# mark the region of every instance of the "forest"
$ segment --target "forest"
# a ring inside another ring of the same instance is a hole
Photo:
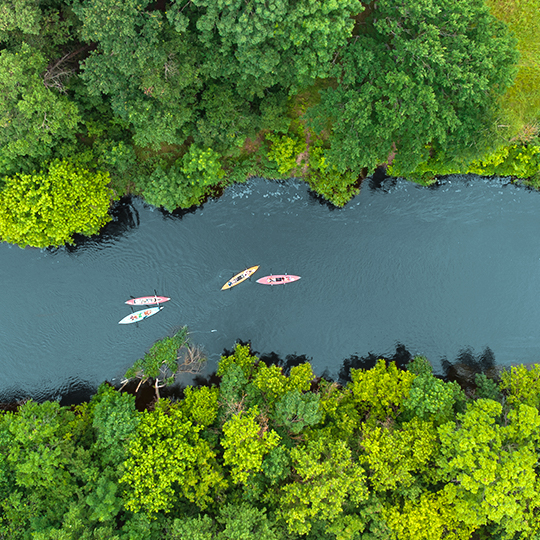
[[[401,370],[393,361],[376,360],[372,368],[350,369],[342,383],[315,376],[309,362],[287,367],[263,362],[243,343],[221,357],[216,373],[196,386],[181,385],[181,393],[161,395],[175,373],[181,383],[183,369],[194,359],[186,328],[158,342],[126,374],[126,382],[140,382],[132,392],[103,383],[87,403],[63,407],[56,400],[39,403],[29,400],[0,414],[0,538],[15,540],[395,540],[540,539],[540,487],[538,471],[540,444],[540,365],[514,367],[499,372],[477,373],[472,384],[462,388],[457,382],[435,376],[426,357],[413,357]],[[136,398],[142,382],[156,394],[142,405]],[[189,360],[176,353],[187,348]]]
[[[171,212],[203,203],[209,197],[217,196],[229,185],[256,176],[271,178],[297,177],[306,181],[314,192],[339,208],[358,193],[363,178],[382,166],[391,174],[429,185],[439,176],[454,173],[507,176],[535,187],[540,185],[540,0],[378,0],[367,4],[354,0],[31,0],[1,0],[0,13],[0,240],[24,247],[57,246],[74,242],[74,234],[95,235],[108,220],[111,202],[127,194],[142,196],[146,202]]]

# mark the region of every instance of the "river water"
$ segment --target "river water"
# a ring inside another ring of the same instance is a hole
[[[359,195],[341,210],[320,202],[301,181],[280,182],[258,179],[228,188],[220,199],[210,201],[194,211],[171,216],[136,199],[122,200],[114,210],[115,219],[100,236],[79,242],[75,247],[39,250],[0,244],[0,280],[4,304],[0,314],[0,401],[28,397],[38,400],[63,398],[91,392],[104,380],[118,382],[127,368],[160,338],[187,324],[193,342],[203,346],[209,358],[207,374],[214,370],[222,352],[232,349],[236,340],[249,341],[257,354],[292,365],[307,358],[317,373],[338,379],[344,368],[379,356],[394,357],[421,354],[427,356],[439,374],[447,361],[487,356],[499,366],[540,361],[540,193],[509,184],[507,180],[454,175],[427,189],[400,179],[366,180]],[[137,325],[118,325],[118,321],[131,312],[124,300],[154,293],[172,297],[161,312]],[[302,280],[283,286],[268,287],[257,284],[254,280],[270,273],[300,274]],[[253,279],[225,292],[220,287],[234,274],[251,265],[261,265]]]

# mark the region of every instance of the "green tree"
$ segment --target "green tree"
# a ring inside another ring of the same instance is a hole
[[[74,411],[62,407],[56,402],[36,403],[28,400],[16,413],[3,414],[0,420],[0,435],[3,444],[0,453],[5,465],[3,483],[6,491],[1,503],[2,515],[1,532],[8,539],[29,538],[29,534],[60,527],[66,513],[84,497],[84,479],[91,470],[90,454],[81,441],[81,424],[85,419]]]
[[[193,118],[196,95],[201,85],[198,66],[199,55],[190,38],[186,39],[174,30],[162,12],[149,9],[149,0],[91,0],[86,2],[75,1],[72,8],[82,22],[81,38],[90,44],[96,44],[97,48],[82,62],[83,72],[81,76],[87,85],[90,95],[108,95],[114,113],[133,127],[135,145],[143,147],[149,146],[158,149],[161,143],[172,144],[182,144],[188,135]]]
[[[109,466],[117,470],[118,466],[126,459],[127,446],[131,438],[135,436],[141,415],[135,408],[135,396],[120,392],[106,384],[100,386],[97,392],[92,398],[91,402],[92,414],[92,426],[95,432],[95,438],[94,449],[103,467]]]
[[[23,171],[28,172],[52,156],[55,146],[74,140],[81,118],[79,109],[67,96],[45,85],[42,76],[46,69],[48,61],[42,53],[23,42],[15,51],[0,50],[0,93],[3,97],[0,101],[0,176],[17,173]]]
[[[450,422],[438,428],[441,444],[441,451],[438,460],[440,479],[446,483],[443,489],[444,498],[451,504],[455,516],[468,527],[476,528],[484,526],[504,539],[513,539],[517,533],[531,537],[539,532],[538,512],[540,505],[540,487],[536,473],[537,451],[539,438],[540,416],[537,409],[521,404],[508,414],[507,425],[501,424],[502,407],[500,403],[486,399],[480,399],[468,406],[466,413],[457,415],[458,422]]]
[[[416,495],[422,491],[421,482],[426,482],[430,476],[430,468],[435,466],[435,459],[438,455],[438,435],[433,423],[420,420],[416,418],[400,426],[384,427],[378,426],[374,427],[364,426],[361,443],[365,453],[365,468],[369,475],[369,484],[375,492],[388,491],[396,498],[398,494],[405,495]]]
[[[506,27],[492,16],[483,1],[426,0],[420,4],[411,0],[382,0],[374,5],[361,33],[344,48],[334,73],[340,84],[322,91],[322,102],[310,113],[317,129],[325,129],[328,118],[332,119],[331,147],[328,156],[329,163],[343,172],[349,169],[358,173],[363,166],[371,170],[395,156],[394,168],[398,174],[406,175],[428,156],[427,144],[436,143],[449,157],[467,155],[473,158],[484,152],[484,136],[492,127],[494,109],[497,99],[512,82],[517,58],[515,44]]]
[[[210,148],[204,150],[193,144],[185,155],[166,171],[159,165],[149,177],[138,180],[143,188],[143,195],[147,202],[156,206],[162,206],[169,211],[173,211],[177,208],[187,208],[202,203],[212,185],[217,185],[225,174],[220,162],[220,155]]]
[[[178,31],[183,32],[195,22],[197,30],[196,38],[204,48],[204,61],[202,69],[207,76],[213,79],[224,78],[235,82],[239,95],[252,99],[256,95],[263,96],[264,91],[278,85],[290,90],[307,85],[317,78],[327,76],[335,51],[346,42],[354,26],[351,16],[359,13],[364,9],[358,0],[341,0],[323,3],[313,0],[255,0],[247,4],[241,0],[194,0],[188,8],[182,1],[174,0],[166,15]]]
[[[221,489],[225,484],[221,470],[216,461],[216,454],[207,442],[200,437],[201,426],[194,426],[177,407],[164,400],[160,400],[153,412],[144,412],[137,429],[137,435],[129,444],[129,456],[123,465],[123,475],[120,480],[125,489],[126,508],[134,512],[143,512],[151,515],[160,511],[170,512],[177,502],[177,491],[187,500],[195,503],[201,508],[205,508],[215,498],[215,491]]]
[[[39,247],[56,246],[73,242],[73,234],[83,234],[87,236],[98,233],[101,227],[111,219],[108,212],[114,194],[108,186],[109,180],[108,174],[100,172],[92,172],[67,161],[53,161],[46,171],[33,174],[20,174],[5,178],[4,189],[0,191],[0,239],[23,247],[28,246]]]
[[[139,390],[140,386],[149,380],[153,380],[157,400],[160,396],[159,389],[174,382],[176,376],[179,372],[192,373],[199,373],[205,360],[200,350],[189,345],[187,334],[187,327],[183,327],[171,337],[167,337],[157,341],[143,358],[138,360],[128,370],[122,383],[122,388],[133,379],[138,379],[139,383],[135,391]]]
[[[290,532],[303,535],[307,534],[315,522],[320,521],[327,527],[342,516],[345,505],[350,501],[354,506],[367,499],[367,493],[364,469],[353,458],[351,450],[344,441],[320,437],[309,441],[304,445],[293,448],[291,453],[294,475],[291,480],[281,487],[277,500],[280,515],[287,523]]]
[[[250,476],[262,470],[263,457],[279,444],[280,436],[273,430],[268,430],[266,426],[260,424],[257,420],[259,412],[256,407],[244,413],[240,413],[233,416],[223,425],[223,436],[220,442],[224,449],[223,459],[226,466],[230,467],[232,480],[233,483],[247,483]]]
[[[515,406],[521,403],[540,409],[540,364],[535,364],[529,367],[523,365],[513,366],[508,370],[502,371],[501,378],[500,388],[507,396],[507,400],[510,405]]]
[[[386,365],[385,360],[379,359],[375,367],[369,370],[361,370],[351,369],[352,382],[348,386],[352,394],[352,398],[356,406],[361,413],[368,416],[371,422],[388,418],[396,418],[402,409],[404,400],[408,397],[415,375],[410,372],[399,370],[393,361]]]

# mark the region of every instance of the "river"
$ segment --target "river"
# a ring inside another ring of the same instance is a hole
[[[206,373],[213,371],[222,352],[231,350],[237,340],[250,341],[257,354],[292,365],[307,358],[317,374],[338,378],[344,365],[362,365],[378,356],[395,357],[420,354],[427,356],[439,374],[446,363],[469,357],[477,360],[486,355],[500,367],[540,361],[540,193],[510,184],[506,179],[486,179],[474,176],[452,176],[427,189],[401,179],[365,180],[360,194],[342,209],[333,208],[314,197],[304,182],[257,179],[227,189],[222,196],[193,211],[169,215],[134,198],[121,201],[114,209],[114,219],[99,237],[81,240],[75,247],[38,250],[0,244],[0,277],[3,299],[0,315],[0,402],[22,398],[76,400],[91,392],[104,380],[119,382],[125,370],[157,340],[185,324],[190,328],[192,342],[202,345],[209,357]],[[137,325],[117,324],[131,309],[123,303],[131,297],[154,293],[172,297],[161,312]],[[270,273],[300,274],[299,282],[273,287],[259,285],[254,280]],[[225,292],[220,287],[234,274],[251,265],[261,265],[253,279]]]

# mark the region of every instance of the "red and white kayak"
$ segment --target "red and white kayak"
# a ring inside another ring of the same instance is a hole
[[[282,275],[271,275],[263,277],[257,280],[257,283],[268,285],[277,285],[289,283],[299,280],[300,276],[284,274]]]
[[[154,307],[132,313],[121,320],[118,324],[129,324],[133,323],[138,322],[155,314],[163,309],[163,305],[158,307]]]
[[[170,300],[170,298],[162,296],[152,295],[154,296],[148,296],[136,298],[133,298],[125,302],[126,304],[131,305],[147,305],[160,304],[166,302]]]

